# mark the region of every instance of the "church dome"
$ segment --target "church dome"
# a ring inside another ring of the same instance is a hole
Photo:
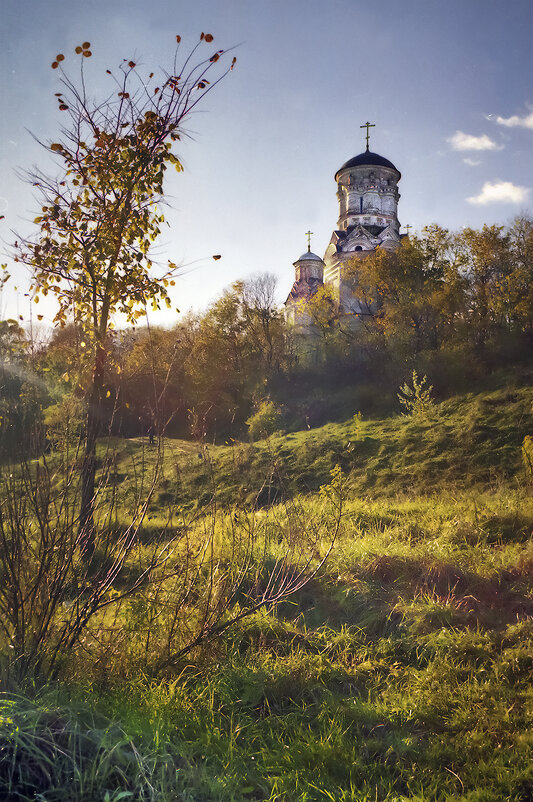
[[[368,150],[360,154],[347,161],[337,172],[334,179],[336,179],[338,174],[342,171],[354,167],[368,165],[386,167],[395,170],[400,177],[401,175],[393,163],[380,155]]]
[[[317,261],[322,263],[323,260],[317,255],[309,251],[307,251],[298,258],[294,264],[304,261]]]

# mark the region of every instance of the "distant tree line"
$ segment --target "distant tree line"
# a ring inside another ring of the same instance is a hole
[[[533,343],[533,221],[521,215],[509,227],[485,226],[480,230],[467,228],[456,234],[434,225],[404,239],[396,252],[379,251],[348,263],[345,270],[365,313],[355,318],[341,313],[328,286],[319,291],[306,308],[314,324],[311,334],[303,335],[286,324],[276,299],[275,279],[269,274],[234,283],[204,313],[190,314],[171,329],[143,327],[108,334],[103,409],[107,430],[119,436],[160,435],[217,439],[246,434],[246,422],[266,400],[274,402],[288,428],[312,426],[360,408],[364,413],[383,412],[397,402],[396,390],[414,368],[428,376],[440,395],[462,388],[501,366],[530,361]],[[1,440],[4,454],[23,445],[31,450],[60,446],[79,437],[83,426],[83,398],[92,370],[90,339],[79,324],[55,328],[47,344],[35,347],[15,320],[0,321]]]

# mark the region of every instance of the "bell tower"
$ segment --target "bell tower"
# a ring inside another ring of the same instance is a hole
[[[363,310],[359,309],[351,288],[343,285],[342,265],[349,259],[362,258],[378,247],[394,251],[400,244],[400,225],[397,212],[400,196],[397,185],[402,175],[391,161],[369,149],[370,128],[375,126],[368,122],[360,127],[366,129],[366,150],[343,164],[335,175],[339,208],[337,228],[333,233],[324,257],[324,284],[333,285],[339,304],[350,314],[364,314]]]

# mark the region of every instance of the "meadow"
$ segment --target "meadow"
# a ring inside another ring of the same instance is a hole
[[[156,481],[132,550],[106,592],[106,603],[91,619],[75,644],[60,651],[53,679],[27,674],[22,682],[12,683],[5,669],[0,700],[0,798],[8,800],[178,800],[186,802],[303,800],[525,802],[533,799],[533,568],[531,471],[521,446],[533,430],[533,385],[525,373],[517,380],[436,403],[423,415],[366,419],[356,413],[345,421],[310,430],[279,433],[256,443],[195,444],[170,439],[152,446],[144,438],[100,442],[102,509],[114,508],[106,524],[118,538],[139,507],[140,485]],[[121,598],[122,588],[143,570],[151,551],[173,537],[172,558],[154,569],[158,587],[142,581]],[[308,578],[260,605],[279,566],[278,583]],[[207,544],[207,559],[193,562],[191,546]],[[65,456],[55,453],[47,458],[54,477]],[[9,666],[9,642],[2,641],[3,666]],[[184,563],[195,580],[184,582]],[[55,615],[66,616],[66,599]],[[180,593],[181,607],[171,606]]]

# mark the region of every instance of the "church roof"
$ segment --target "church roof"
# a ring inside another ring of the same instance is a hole
[[[337,177],[338,173],[345,169],[357,166],[373,165],[378,166],[387,167],[396,171],[400,175],[401,175],[393,163],[380,155],[368,150],[351,159],[341,166],[335,175],[335,179]]]
[[[324,261],[319,256],[309,251],[307,251],[298,258],[294,264],[297,264],[298,262],[305,261],[318,261],[322,263]]]
[[[286,305],[303,301],[308,301],[318,290],[323,284],[323,280],[316,278],[310,278],[308,279],[301,279],[294,282],[285,304]]]

